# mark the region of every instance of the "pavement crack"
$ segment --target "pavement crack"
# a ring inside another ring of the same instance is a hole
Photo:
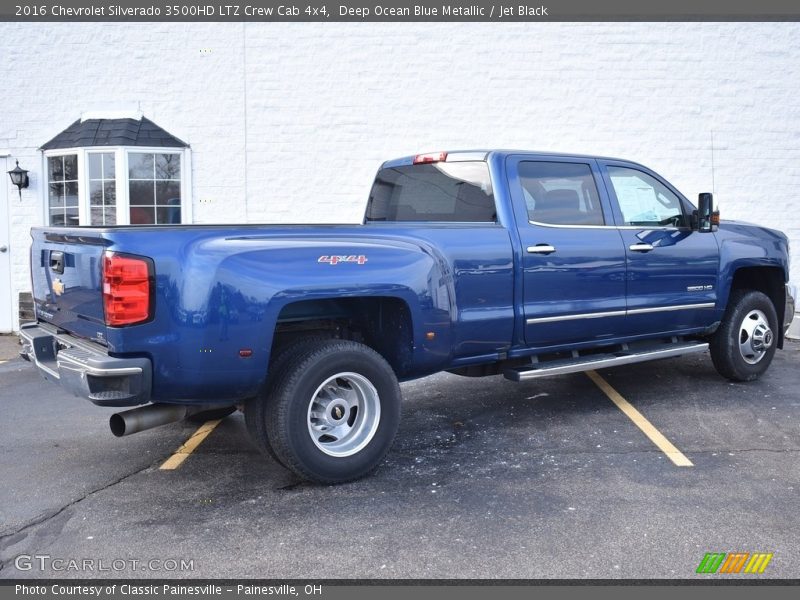
[[[658,454],[664,454],[659,448],[640,448],[621,450],[611,450],[600,448],[593,450],[567,450],[555,448],[549,448],[526,451],[525,458],[536,458],[556,456],[603,455]],[[437,455],[464,456],[482,456],[481,452],[477,452],[466,449],[447,448],[443,451],[438,446],[432,451],[431,446],[417,452],[406,450],[393,450],[389,457],[413,459],[423,456],[434,459]],[[800,453],[800,448],[777,449],[773,448],[753,448],[737,449],[711,449],[705,450],[681,449],[683,453],[695,455],[704,454],[734,455],[755,452],[767,452],[779,454],[786,453]],[[518,458],[523,454],[520,452],[513,452],[503,456]],[[494,456],[500,456],[496,452]]]
[[[594,454],[617,455],[640,454],[664,454],[659,448],[645,449],[641,448],[637,449],[613,451],[600,449],[594,452],[588,450],[568,451],[551,451],[545,450],[536,453],[536,456],[541,455],[573,455]],[[717,454],[721,455],[736,454],[742,454],[750,452],[793,453],[800,453],[800,449],[790,448],[785,449],[763,448],[747,448],[743,449],[710,449],[706,450],[682,449],[685,454]]]
[[[714,450],[708,450],[688,451],[696,454],[707,453],[713,453],[722,454],[729,453],[736,454],[754,452],[765,452],[781,454],[784,453],[800,453],[800,449],[796,448],[777,449],[775,448],[746,448],[744,449]]]
[[[298,480],[294,481],[291,481],[285,484],[273,488],[277,491],[291,491],[296,489],[299,487],[303,486],[306,482],[302,480]]]
[[[0,533],[0,552],[20,540],[19,536],[23,536],[28,530],[45,523],[59,516],[72,507],[97,494],[109,489],[126,480],[136,475],[154,467],[160,460],[149,464],[132,472],[128,473],[101,486],[93,489],[74,499],[57,509],[40,515],[27,522],[15,530],[7,530]],[[6,564],[0,561],[0,568]]]

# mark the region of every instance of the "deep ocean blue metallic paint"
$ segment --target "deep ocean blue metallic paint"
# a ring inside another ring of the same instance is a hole
[[[300,301],[351,298],[392,298],[407,305],[413,332],[413,363],[403,378],[415,378],[448,368],[549,351],[583,348],[668,333],[677,335],[701,332],[721,319],[736,269],[743,266],[773,266],[788,274],[786,235],[766,228],[728,223],[712,234],[683,229],[625,228],[605,168],[611,164],[638,168],[671,186],[652,171],[628,161],[515,152],[486,153],[497,207],[497,223],[375,223],[329,226],[190,226],[79,228],[34,228],[31,254],[34,290],[39,316],[76,335],[106,345],[111,356],[149,357],[153,366],[153,400],[163,402],[235,402],[256,394],[265,381],[275,329],[283,310]],[[555,227],[530,223],[516,172],[520,160],[572,161],[591,165],[606,223],[603,227]],[[103,325],[101,290],[102,253],[107,250],[149,257],[155,262],[154,318],[146,324],[116,328]],[[68,290],[57,298],[48,261],[51,250],[72,256],[61,279]],[[711,302],[712,308],[626,314],[630,309],[651,309]],[[321,255],[364,255],[367,262],[318,262]],[[558,251],[550,255],[530,254],[527,247],[551,243]],[[655,250],[644,255],[629,251],[630,244],[647,241]],[[411,156],[386,165],[410,165]],[[252,357],[241,358],[239,349],[252,349]],[[593,313],[612,313],[606,318],[589,318]],[[694,208],[682,195],[685,211]]]

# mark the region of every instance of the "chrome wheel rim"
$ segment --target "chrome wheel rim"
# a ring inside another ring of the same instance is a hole
[[[766,315],[762,311],[754,309],[747,314],[741,323],[739,335],[739,350],[743,360],[749,364],[754,365],[761,361],[766,353],[772,345],[774,341],[774,335],[770,328]]]
[[[359,374],[351,372],[342,372],[328,378],[317,388],[310,401],[307,416],[308,431],[315,446],[327,455],[338,457],[352,456],[364,448],[374,437],[380,421],[380,402],[378,392],[368,379]]]

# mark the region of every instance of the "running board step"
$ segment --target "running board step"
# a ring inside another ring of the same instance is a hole
[[[604,354],[597,354],[575,358],[560,359],[511,368],[504,370],[504,376],[513,381],[524,381],[549,376],[587,371],[597,369],[619,366],[658,359],[674,357],[686,354],[706,351],[709,343],[701,342],[680,342],[660,345],[636,351],[626,350]]]

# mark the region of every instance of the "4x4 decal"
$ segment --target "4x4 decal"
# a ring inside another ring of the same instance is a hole
[[[356,263],[359,265],[364,265],[369,259],[364,255],[324,255],[319,257],[318,263],[327,263],[333,265],[341,263]]]

